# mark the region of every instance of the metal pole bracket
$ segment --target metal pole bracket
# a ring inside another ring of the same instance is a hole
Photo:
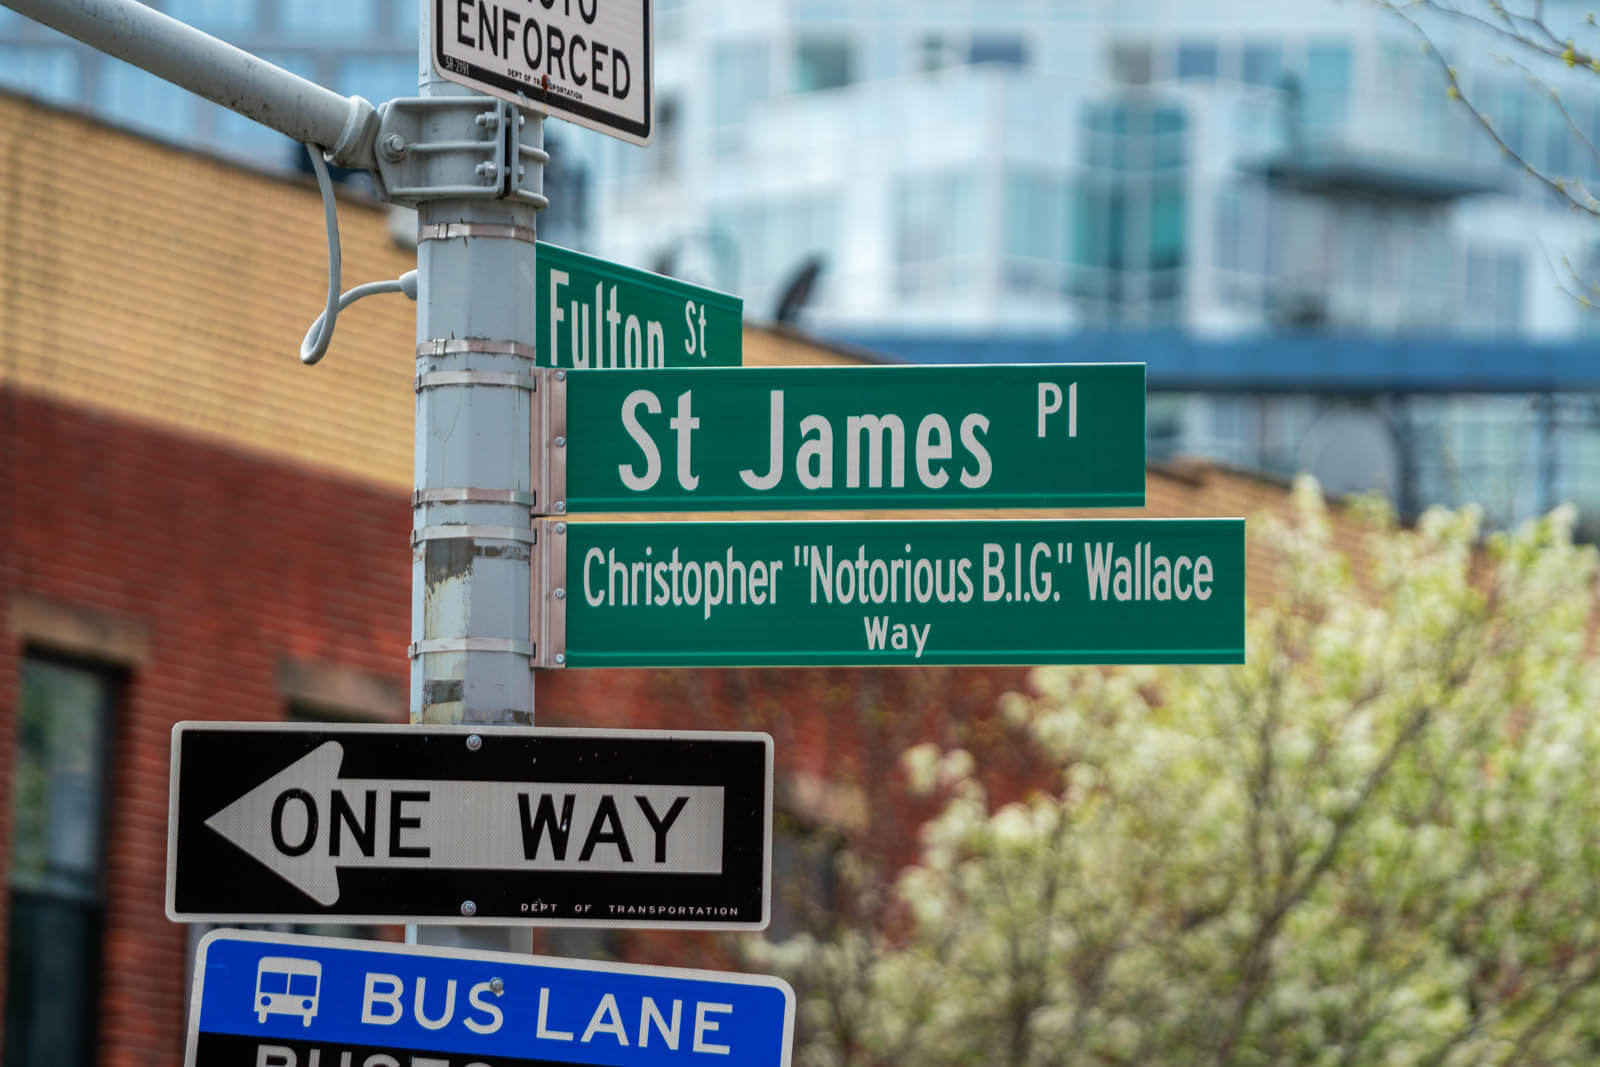
[[[414,206],[424,201],[451,198],[518,200],[541,210],[549,205],[542,191],[543,167],[549,156],[539,145],[523,143],[522,134],[530,118],[514,105],[485,96],[440,96],[392,99],[381,105],[374,151],[376,166],[374,176],[381,200]],[[440,136],[438,131],[457,131],[470,125],[478,137]],[[463,111],[470,121],[462,122]]]
[[[536,519],[535,524],[539,534],[532,550],[531,564],[530,637],[536,652],[530,664],[536,668],[558,668],[566,666],[566,603],[571,591],[565,588],[567,569],[566,521],[562,520]]]
[[[533,372],[540,385],[533,407],[530,440],[530,470],[533,484],[544,488],[541,503],[534,510],[534,514],[560,516],[566,514],[567,452],[567,431],[566,408],[567,372],[559,369],[543,368]]]

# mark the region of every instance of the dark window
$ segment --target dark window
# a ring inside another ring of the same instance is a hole
[[[853,55],[850,42],[844,38],[826,37],[806,37],[797,41],[794,60],[794,91],[800,93],[844,87],[855,81]]]
[[[1177,316],[1182,302],[1188,216],[1185,190],[1187,162],[1187,117],[1179,107],[1140,96],[1091,105],[1084,113],[1082,127],[1084,166],[1076,181],[1073,229],[1074,271],[1068,286],[1087,322],[1169,322]]]
[[[969,49],[969,62],[975,65],[984,63],[1001,64],[1016,67],[1026,66],[1026,48],[1022,38],[1011,36],[985,36],[976,36],[971,42]]]
[[[29,655],[22,660],[20,713],[11,796],[12,840],[9,875],[10,904],[3,1067],[88,1067],[94,1061],[104,923],[104,865],[108,753],[115,680],[103,671]]]

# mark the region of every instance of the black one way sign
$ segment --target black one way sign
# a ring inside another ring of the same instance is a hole
[[[468,923],[761,930],[769,922],[772,741],[765,733],[602,731],[556,729],[216,723],[187,722],[173,729],[166,912],[175,921],[276,922],[321,919],[376,923]]]

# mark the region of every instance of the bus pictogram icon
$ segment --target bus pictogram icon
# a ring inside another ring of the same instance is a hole
[[[283,1014],[300,1016],[303,1026],[309,1027],[317,1013],[322,969],[318,961],[284,956],[268,956],[261,959],[257,969],[254,1006],[258,1022],[265,1023],[269,1014]]]

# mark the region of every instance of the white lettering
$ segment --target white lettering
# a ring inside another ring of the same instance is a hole
[[[547,1025],[548,1013],[549,988],[541,987],[540,991],[536,1030],[536,1035],[539,1039],[568,1041],[572,1041],[575,1035],[570,1031],[553,1030]]]
[[[769,470],[765,475],[757,476],[752,468],[740,470],[740,478],[749,487],[758,491],[769,491],[778,484],[783,475],[783,435],[784,394],[782,390],[771,390],[769,402]]]
[[[404,988],[403,981],[396,975],[370,972],[366,974],[361,1020],[363,1024],[391,1025],[399,1021],[403,1015],[401,1000]],[[372,1009],[380,1003],[390,1010],[380,1016]],[[388,987],[387,991],[379,992],[379,982]]]
[[[490,982],[485,981],[476,984],[470,988],[468,997],[471,1007],[488,1014],[489,1022],[482,1022],[470,1017],[464,1018],[463,1024],[475,1033],[485,1035],[497,1032],[503,1025],[504,1015],[498,1006],[483,999],[483,994],[493,992],[496,997],[502,994],[494,990]]]
[[[627,1047],[629,1043],[614,994],[607,993],[602,998],[592,1014],[591,1019],[581,1039],[582,1044],[590,1042],[595,1035],[602,1032],[612,1034],[621,1046]]]
[[[672,1003],[671,1023],[669,1028],[651,996],[642,997],[638,1044],[642,1048],[649,1046],[649,1023],[653,1018],[658,1032],[665,1040],[668,1048],[674,1051],[678,1050],[682,1008],[682,1002],[675,999]]]
[[[659,400],[654,393],[643,389],[631,391],[624,400],[621,413],[624,429],[644,453],[645,469],[641,475],[634,466],[619,465],[618,470],[623,483],[628,489],[638,492],[647,491],[655,485],[661,473],[661,460],[659,451],[653,439],[640,423],[636,413],[641,406],[651,414],[660,414],[661,408]]]
[[[720,1029],[718,1022],[707,1019],[708,1013],[731,1014],[734,1009],[732,1004],[710,1003],[703,1002],[696,1005],[695,1028],[693,1046],[693,1051],[727,1055],[732,1051],[729,1046],[710,1043],[704,1040],[706,1034]]]

